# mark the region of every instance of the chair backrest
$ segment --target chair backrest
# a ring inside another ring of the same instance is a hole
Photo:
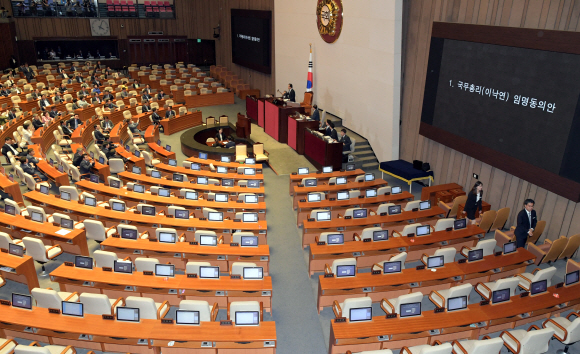
[[[155,302],[152,298],[140,297],[132,296],[128,296],[125,301],[127,307],[139,308],[140,319],[150,319],[157,320],[157,308]]]
[[[533,235],[529,237],[528,242],[536,243],[542,234],[544,230],[546,225],[546,221],[545,220],[541,220],[537,222],[536,227],[534,230],[532,234]]]
[[[247,156],[247,146],[244,144],[240,144],[235,146],[236,154],[236,156]],[[221,116],[220,119],[221,121]],[[227,117],[226,118],[227,120]]]
[[[197,300],[182,300],[179,305],[179,309],[182,310],[199,311],[199,318],[200,322],[207,322],[211,321],[211,309],[207,301]]]
[[[580,246],[580,234],[575,234],[577,235],[570,236],[567,243],[566,247],[558,257],[558,259],[565,259],[570,258],[573,256]]]
[[[395,313],[400,314],[400,306],[403,304],[419,302],[423,301],[422,300],[423,296],[422,292],[413,292],[413,293],[402,295],[397,298],[395,308]]]
[[[497,337],[495,338],[490,338],[490,339],[474,341],[471,349],[469,354],[482,354],[495,353],[499,353],[504,344],[502,338]]]
[[[421,200],[415,200],[407,203],[404,208],[404,211],[410,211],[413,209],[418,209],[421,202]]]
[[[388,260],[391,262],[400,261],[401,263],[401,269],[405,269],[405,262],[408,254],[406,253],[408,252],[402,252],[393,256]]]
[[[332,272],[336,277],[337,268],[338,266],[349,265],[354,265],[356,269],[356,258],[346,258],[344,259],[337,259],[332,262],[332,267],[331,265]]]
[[[354,199],[359,197],[361,193],[361,191],[357,189],[355,190],[349,190],[349,199]]]
[[[447,247],[445,248],[437,249],[434,254],[436,256],[444,256],[444,263],[449,263],[454,262],[455,255],[457,251],[454,247]]]
[[[552,336],[555,332],[553,328],[544,328],[546,329],[528,331],[524,337],[520,341],[521,348],[520,351],[521,354],[536,354],[547,353],[549,346],[549,341]]]
[[[95,266],[100,268],[105,267],[113,268],[114,266],[114,261],[118,260],[116,253],[108,251],[97,250],[93,252],[93,257],[95,264]]]
[[[480,229],[481,228],[487,233],[490,229],[496,216],[497,212],[493,210],[489,210],[485,212],[484,212],[482,216],[481,215],[481,220],[479,224]]]
[[[232,241],[230,242],[241,244],[241,238],[244,236],[255,236],[253,232],[247,231],[237,231],[239,232],[234,232],[232,236]]]
[[[441,231],[445,230],[450,227],[453,227],[455,219],[453,218],[447,218],[443,219],[438,219],[434,227],[435,229],[435,231]]]
[[[487,256],[492,254],[494,253],[497,242],[495,239],[489,239],[485,240],[481,240],[479,241],[474,249],[482,249],[483,251],[483,256]]]
[[[100,242],[106,240],[106,231],[101,221],[89,219],[88,218],[83,221],[87,239],[92,239]]]
[[[69,194],[71,198],[71,201],[78,201],[79,199],[79,194],[77,189],[73,186],[61,186],[59,187],[59,191],[62,195],[62,192],[70,193]]]
[[[236,301],[229,303],[228,309],[229,308],[228,314],[230,320],[235,321],[236,313],[236,312],[243,311],[257,311],[261,313],[260,303],[257,301]],[[262,320],[262,318],[259,319]]]
[[[49,260],[46,255],[46,248],[44,247],[44,243],[40,240],[35,238],[29,237],[23,237],[22,240],[26,249],[26,255],[31,256],[35,261],[44,262],[48,262]]]
[[[137,257],[135,260],[135,265],[136,271],[142,272],[145,271],[150,271],[154,272],[155,270],[155,265],[160,263],[158,259],[154,258]]]
[[[186,274],[199,274],[199,268],[202,266],[211,266],[211,263],[209,262],[187,262],[186,267]]]
[[[85,292],[85,293],[80,294],[79,298],[81,303],[83,303],[83,310],[85,314],[101,315],[105,314],[109,315],[113,314],[111,310],[112,306],[110,300],[107,295],[103,294],[98,294]]]
[[[8,234],[4,232],[0,232],[0,248],[9,249],[9,244],[15,243],[14,242],[11,236]]]
[[[350,318],[349,317],[350,313],[350,309],[352,308],[371,307],[372,305],[372,298],[370,297],[360,297],[356,298],[349,298],[344,300],[344,302],[340,304],[341,311],[342,317]]]
[[[31,290],[31,294],[36,301],[36,306],[44,308],[55,308],[60,309],[62,300],[58,295],[57,291],[51,289],[35,288]]]
[[[551,280],[553,276],[556,272],[557,268],[552,266],[552,267],[547,268],[540,270],[534,274],[534,275],[530,281],[535,282],[543,280],[547,280],[547,283],[548,287],[551,286]]]
[[[380,227],[371,227],[369,228],[364,228],[361,234],[361,238],[362,240],[370,238],[371,239],[373,239],[373,235],[374,231],[379,231],[384,230]]]
[[[440,345],[435,345],[427,347],[423,347],[419,352],[416,353],[421,354],[451,354],[452,352],[452,345],[449,343],[444,343]]]
[[[254,144],[253,147],[254,154],[264,154],[264,148],[263,144]]]
[[[399,233],[404,237],[411,233],[416,233],[416,229],[417,227],[423,225],[420,223],[413,223],[415,224],[411,224],[404,226],[403,230]],[[397,234],[393,233],[394,236],[397,237]]]
[[[458,210],[460,204],[462,204],[466,203],[467,199],[467,195],[462,195],[457,197],[453,200],[453,204],[451,209],[449,213],[449,216],[453,216],[457,214]]]
[[[546,263],[556,261],[565,248],[568,243],[568,239],[564,236],[559,236],[561,237],[553,241],[548,251],[545,255],[543,259],[541,261],[542,263]]]
[[[243,269],[246,267],[257,267],[256,263],[248,262],[234,262],[231,264],[230,275],[242,275],[243,277]]]
[[[467,283],[468,284],[464,284],[456,286],[450,288],[447,294],[447,298],[449,299],[450,298],[462,296],[468,296],[468,300],[473,287],[471,284]]]
[[[493,231],[497,229],[502,229],[507,221],[508,218],[510,214],[510,210],[512,210],[508,207],[504,207],[504,208],[499,209],[496,214],[496,216],[492,225],[489,231]]]
[[[510,290],[510,296],[512,296],[515,294],[515,290],[516,288],[519,284],[519,279],[516,277],[509,277],[511,278],[506,278],[497,280],[490,288],[490,297],[492,291],[509,288]]]

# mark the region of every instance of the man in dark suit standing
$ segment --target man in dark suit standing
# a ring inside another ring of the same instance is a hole
[[[524,202],[524,209],[519,212],[517,216],[517,224],[516,228],[514,232],[516,237],[516,244],[518,248],[525,247],[528,237],[532,235],[537,223],[536,213],[534,209],[535,202],[531,199],[526,199]]]
[[[287,99],[291,102],[295,102],[295,92],[293,89],[293,85],[290,83],[288,86],[288,91],[285,91],[283,95],[283,99]]]
[[[218,131],[218,132],[215,137],[215,140],[219,142],[221,141],[225,141],[226,140],[226,136],[223,133],[223,128],[220,128]]]
[[[21,67],[21,70],[24,74],[28,82],[29,82],[34,78],[34,74],[33,70],[29,67],[28,63],[25,63],[24,67]]]

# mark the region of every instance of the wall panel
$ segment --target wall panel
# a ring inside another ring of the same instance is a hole
[[[217,64],[226,66],[252,87],[260,89],[263,93],[274,93],[274,74],[266,75],[231,63],[231,34],[230,9],[235,8],[261,10],[274,10],[274,0],[174,0],[176,19],[110,19],[111,35],[123,40],[130,36],[144,36],[150,31],[163,31],[165,36],[186,36],[191,39],[213,39],[213,28],[220,25],[221,35],[216,41],[216,54]],[[35,37],[91,37],[89,19],[63,18],[16,18],[15,23],[18,42],[31,40]],[[10,0],[0,0],[0,5],[11,10]],[[272,64],[274,67],[274,46],[272,42]],[[272,38],[274,38],[274,23],[272,23]],[[126,56],[126,64],[130,64],[130,59]],[[121,48],[120,58],[124,58]],[[276,72],[273,66],[272,73]]]
[[[405,50],[403,58],[403,93],[402,98],[400,152],[401,158],[407,160],[420,159],[430,163],[434,171],[436,183],[456,182],[466,189],[471,188],[475,180],[471,175],[476,172],[485,184],[484,200],[490,203],[495,210],[505,207],[511,207],[511,213],[507,225],[514,225],[517,212],[521,209],[524,198],[536,198],[538,215],[548,223],[543,238],[555,239],[562,235],[569,236],[580,232],[580,209],[579,205],[509,174],[456,151],[452,151],[449,159],[446,152],[440,161],[438,151],[449,148],[418,135],[432,23],[436,21],[488,25],[575,31],[580,31],[580,0],[410,0],[406,7],[404,36]]]

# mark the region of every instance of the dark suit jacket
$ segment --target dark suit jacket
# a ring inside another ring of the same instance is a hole
[[[88,174],[91,172],[91,168],[94,166],[94,162],[91,162],[83,160],[80,163],[79,172],[81,175]]]
[[[282,97],[285,99],[289,99],[289,101],[294,102],[295,102],[295,91],[292,89],[291,89]]]
[[[70,128],[73,129],[77,129],[75,128],[75,124],[76,122],[76,127],[80,126],[82,124],[82,120],[78,119],[71,118],[67,123]]]
[[[480,193],[481,197],[479,201],[477,203],[476,200],[477,194],[470,191],[467,198],[464,210],[468,215],[472,210],[474,214],[476,210],[482,210],[482,202],[483,198],[482,197],[482,193]]]
[[[338,141],[343,143],[343,151],[350,151],[351,149],[351,144],[352,144],[351,140],[349,136],[345,134],[344,137],[341,136]]]
[[[79,154],[75,153],[73,157],[73,164],[75,167],[79,167],[83,159],[83,154]]]
[[[34,119],[33,121],[32,119],[32,123],[35,129],[37,129],[44,126],[44,123],[42,121]]]
[[[152,111],[150,110],[152,109],[148,106],[144,105],[142,105],[142,112],[144,113]]]
[[[537,223],[536,211],[532,209],[531,216],[532,222],[531,226],[529,220],[526,209],[522,209],[517,216],[517,224],[516,228],[514,232],[517,238],[523,238],[528,236],[527,234],[530,228],[535,228]]]
[[[176,116],[176,112],[173,110],[169,111],[167,111],[165,115],[165,118],[170,118],[172,116]]]
[[[335,140],[338,140],[338,137],[336,129],[332,129],[329,134],[330,137]]]
[[[154,123],[158,123],[160,122],[161,118],[157,112],[154,112],[151,116]]]
[[[102,141],[106,139],[106,138],[102,133],[101,131],[96,130],[94,131],[95,135],[95,138],[100,141]]]
[[[216,133],[215,140],[218,141],[222,141],[226,140],[226,138],[225,134],[221,133],[223,134],[218,133],[217,135]]]
[[[7,153],[10,152],[11,152],[16,156],[19,154],[17,150],[18,146],[16,143],[11,145],[12,147],[16,152],[15,154],[10,148],[8,144],[4,144],[1,151],[3,156],[4,155],[7,159],[8,158]]]

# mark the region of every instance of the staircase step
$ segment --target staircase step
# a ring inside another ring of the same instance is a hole
[[[369,155],[371,156],[366,156],[355,158],[359,161],[363,163],[371,162],[376,161],[377,161],[376,157],[373,155]]]
[[[366,163],[361,165],[361,168],[366,171],[369,170],[377,169],[379,168],[379,164],[378,162],[375,162],[371,163]]]

